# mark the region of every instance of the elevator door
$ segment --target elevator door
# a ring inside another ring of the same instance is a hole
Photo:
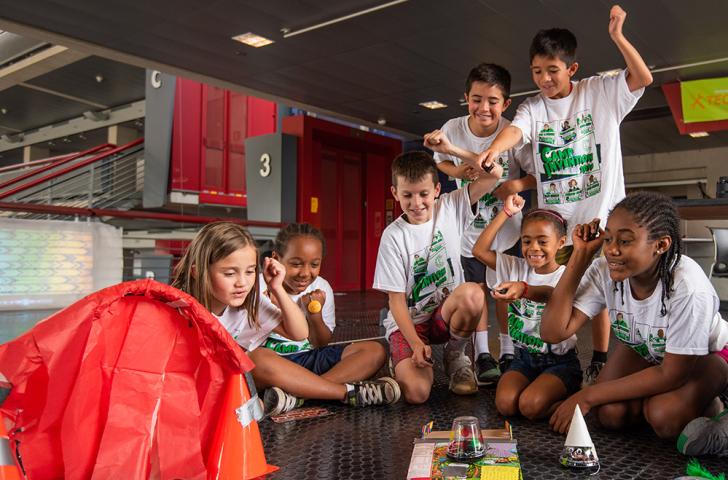
[[[356,291],[363,290],[363,254],[362,243],[364,238],[363,211],[363,175],[362,154],[321,144],[320,148],[322,184],[320,201],[321,227],[327,243],[327,254],[322,266],[321,275],[330,282],[334,290],[345,291]]]

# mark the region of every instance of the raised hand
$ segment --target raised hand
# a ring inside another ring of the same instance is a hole
[[[282,287],[283,281],[285,277],[285,267],[279,262],[271,257],[266,257],[264,261],[263,270],[263,276],[269,290],[274,290]]]
[[[625,11],[618,5],[613,5],[610,11],[610,18],[609,25],[608,29],[610,37],[614,39],[623,35],[622,29],[627,15]]]
[[[438,153],[449,154],[451,151],[452,144],[450,142],[445,133],[440,130],[435,130],[431,132],[424,135],[423,145]]]
[[[510,194],[505,200],[504,204],[504,208],[509,215],[511,216],[519,212],[523,209],[525,205],[525,201],[520,195],[516,194]]]

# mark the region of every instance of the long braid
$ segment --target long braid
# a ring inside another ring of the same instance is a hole
[[[674,281],[674,272],[681,258],[682,244],[680,230],[680,219],[675,205],[670,198],[656,192],[642,191],[629,195],[616,205],[613,210],[623,209],[632,215],[637,223],[648,231],[649,239],[654,240],[663,236],[670,236],[672,241],[669,249],[661,254],[658,263],[658,275],[662,285],[661,304],[661,316],[667,315],[666,301],[671,297]]]

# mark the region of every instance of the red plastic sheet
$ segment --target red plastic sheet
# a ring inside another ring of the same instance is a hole
[[[64,478],[68,479],[149,478],[174,479],[201,479],[206,477],[204,461],[208,454],[224,392],[225,381],[232,374],[252,370],[253,364],[216,319],[190,296],[151,279],[125,283],[99,291],[44,320],[23,336],[0,346],[0,379],[12,385],[12,390],[0,410],[13,424],[9,429],[29,479]]]

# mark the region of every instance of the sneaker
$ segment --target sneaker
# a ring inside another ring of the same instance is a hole
[[[392,404],[397,402],[400,398],[401,394],[399,384],[392,377],[380,377],[379,379],[356,382],[351,384],[354,388],[348,391],[345,403],[351,406],[358,407],[364,407],[373,405]]]
[[[582,386],[587,386],[595,384],[598,376],[605,364],[605,362],[592,361],[585,371],[585,379]]]
[[[273,416],[288,412],[303,405],[305,399],[301,399],[289,394],[277,387],[270,387],[265,390],[263,401],[264,407],[264,412],[266,416]]]
[[[446,349],[443,356],[444,358],[445,371],[449,379],[449,389],[454,393],[460,395],[476,394],[478,390],[478,382],[472,367],[472,363],[470,359],[464,352],[456,350],[449,351]]]
[[[512,354],[506,353],[501,356],[498,362],[499,369],[501,373],[505,373],[514,359],[514,355]]]
[[[712,418],[700,417],[694,419],[686,425],[677,440],[677,448],[682,454],[690,456],[705,455],[715,455],[723,457],[728,457],[728,408],[719,414]]]
[[[482,386],[485,385],[489,385],[497,382],[501,374],[501,370],[498,364],[490,353],[482,353],[476,358],[477,381],[478,385]]]

